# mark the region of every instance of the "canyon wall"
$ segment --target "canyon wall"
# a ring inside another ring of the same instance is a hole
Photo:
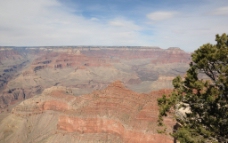
[[[158,113],[157,100],[162,94],[171,92],[172,86],[172,79],[178,75],[184,76],[190,61],[190,54],[185,52],[178,48],[161,49],[157,47],[107,47],[75,46],[73,47],[0,47],[0,135],[0,142],[74,142],[86,143],[93,141],[95,142],[142,143],[172,142],[173,139],[169,136],[157,134],[157,119]],[[174,123],[172,119],[166,118],[165,122],[169,125],[167,131],[172,133],[172,127]]]
[[[5,108],[16,101],[20,101],[41,93],[46,88],[58,85],[72,88],[72,93],[75,95],[79,95],[91,92],[95,90],[104,88],[113,81],[118,80],[122,81],[126,86],[132,90],[143,93],[147,93],[151,91],[166,88],[172,88],[171,80],[178,75],[184,75],[190,61],[190,54],[186,53],[180,49],[176,48],[172,48],[165,50],[159,48],[145,47],[82,47],[78,46],[79,47],[4,47],[0,47],[0,64],[0,88],[1,92],[0,99],[0,108]]]
[[[148,94],[139,94],[128,89],[119,81],[118,81],[111,84],[105,89],[92,92],[92,93],[80,96],[73,96],[69,94],[65,87],[57,86],[46,89],[43,92],[40,96],[36,96],[22,102],[13,108],[10,114],[0,122],[0,142],[16,142],[20,143],[29,142],[59,142],[57,143],[72,142],[85,143],[93,141],[93,142],[144,143],[170,143],[174,140],[169,136],[157,134],[158,126],[157,128],[158,108],[156,103],[156,99],[165,93],[169,93],[171,90],[161,90],[156,92],[152,92]],[[172,127],[174,120],[166,118],[166,123],[169,125],[167,131],[172,132]]]

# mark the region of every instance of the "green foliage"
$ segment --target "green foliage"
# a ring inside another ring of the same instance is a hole
[[[179,126],[173,134],[174,137],[182,143],[194,143],[217,142],[228,142],[228,36],[224,34],[220,36],[216,35],[216,45],[206,44],[202,46],[192,54],[192,62],[190,63],[190,67],[187,72],[186,77],[182,79],[180,76],[176,77],[173,81],[174,89],[170,96],[163,95],[163,98],[158,99],[159,111],[160,112],[158,121],[159,125],[163,126],[163,117],[168,114],[172,115],[176,117],[176,120]],[[177,115],[175,116],[175,110],[177,111],[181,108],[187,108],[186,104],[191,112],[183,113],[185,118],[182,118]]]

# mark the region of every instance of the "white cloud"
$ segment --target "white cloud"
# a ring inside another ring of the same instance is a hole
[[[116,20],[112,20],[114,21],[110,21],[109,24],[113,26],[122,27],[126,26],[123,22]]]
[[[0,1],[0,45],[30,46],[49,45],[145,45],[144,37],[140,33],[135,31],[141,28],[133,22],[125,19],[118,19],[123,25],[122,27],[114,26],[108,21],[102,21],[95,18],[88,19],[80,15],[73,13],[74,10],[66,8],[60,3],[56,0],[38,0],[40,1],[32,0],[9,0],[5,1]],[[117,21],[117,19],[109,21]]]
[[[218,8],[211,13],[214,15],[228,15],[228,6],[224,7],[222,7]]]
[[[109,25],[116,27],[118,27],[128,29],[133,31],[137,31],[143,28],[141,28],[141,27],[137,25],[132,21],[126,20],[122,18],[117,18],[109,21]]]
[[[91,21],[99,21],[99,19],[95,17],[93,17],[92,16]]]
[[[209,42],[213,42],[215,34],[228,33],[228,19],[226,13],[227,6],[221,8],[221,5],[214,6],[215,2],[211,0],[211,3],[197,7],[187,6],[182,8],[182,11],[159,11],[147,14],[142,9],[139,13],[146,15],[146,19],[135,17],[127,18],[123,16],[108,15],[109,19],[105,19],[105,15],[97,15],[91,18],[75,14],[75,11],[82,11],[76,6],[76,10],[65,6],[57,0],[4,0],[0,1],[0,45],[28,46],[53,45],[145,45],[158,46],[162,48],[167,48],[173,46],[177,46],[186,50],[187,51],[193,51],[203,44]],[[215,9],[214,15],[206,15],[211,9]]]
[[[159,21],[169,19],[175,16],[176,12],[172,12],[162,11],[157,11],[159,12],[154,12],[147,14],[147,18],[154,21]]]
[[[178,47],[182,48],[187,51],[192,51],[198,48],[202,45],[206,43],[215,43],[215,35],[217,34],[228,33],[228,19],[224,19],[223,17],[208,16],[200,15],[198,12],[197,14],[193,13],[192,12],[190,16],[188,13],[183,13],[177,17],[170,19],[166,21],[161,21],[154,23],[150,23],[150,26],[154,32],[153,40],[154,44],[159,45],[159,46],[164,48],[173,47]]]

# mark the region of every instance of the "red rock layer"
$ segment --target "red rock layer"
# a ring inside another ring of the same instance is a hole
[[[158,127],[157,126],[158,112],[157,101],[157,97],[161,97],[161,94],[170,92],[168,90],[160,91],[149,94],[138,94],[124,87],[121,82],[115,82],[103,90],[97,91],[90,94],[75,97],[66,93],[65,88],[54,87],[43,93],[44,95],[34,100],[33,102],[23,106],[16,107],[13,111],[15,115],[20,115],[20,111],[27,111],[30,115],[40,113],[46,112],[48,109],[60,113],[58,118],[57,129],[65,132],[64,134],[70,133],[81,134],[84,136],[94,134],[109,134],[121,140],[125,143],[167,143],[172,142],[172,138],[168,136],[157,134]],[[169,126],[167,130],[171,133],[173,122],[171,119],[166,120]]]
[[[87,133],[106,133],[113,134],[120,137],[125,143],[172,143],[172,140],[166,136],[162,135],[154,134],[149,134],[138,131],[132,130],[128,130],[119,122],[114,120],[98,118],[85,118],[87,119],[64,116],[60,116],[58,124],[58,129],[67,131],[68,132],[77,132],[86,134]]]
[[[114,58],[130,60],[135,59],[144,59],[149,58],[147,59],[152,59],[152,63],[157,63],[161,64],[170,63],[189,63],[191,59],[190,58],[190,54],[185,52],[178,48],[170,48],[166,50],[165,50],[158,48],[150,48],[146,49],[136,48],[123,49],[119,48],[114,49],[110,49],[106,48],[108,49],[94,50],[90,50],[82,51],[81,53],[91,57],[96,56],[108,58]]]
[[[185,52],[178,48],[170,48],[166,50],[157,54],[156,57],[158,58],[152,59],[152,63],[156,64],[160,64],[175,63],[187,63],[187,64],[191,61],[191,57],[189,53],[185,53]]]
[[[89,67],[93,67],[108,66],[110,65],[108,60],[100,57],[89,57],[84,55],[70,54],[66,53],[62,53],[50,52],[52,53],[47,53],[44,55],[38,58],[32,63],[33,71],[37,71],[46,68],[50,68],[59,69],[69,67],[74,67],[77,69],[83,69]]]
[[[45,101],[43,104],[43,109],[41,110],[49,110],[60,111],[64,111],[69,110],[69,106],[65,103],[60,101],[52,100],[48,101]]]
[[[22,55],[17,52],[16,50],[9,50],[11,49],[1,50],[0,48],[0,62],[3,60],[7,60],[8,59],[13,60],[17,60],[22,58]]]

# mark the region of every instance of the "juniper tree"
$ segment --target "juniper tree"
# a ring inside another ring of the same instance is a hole
[[[202,46],[191,55],[192,61],[188,70],[185,77],[181,77],[179,76],[174,79],[173,82],[174,89],[170,95],[163,95],[163,98],[158,99],[159,111],[159,119],[158,121],[159,125],[163,125],[163,117],[169,115],[174,115],[176,120],[179,127],[172,134],[172,136],[182,143],[197,143],[218,142],[224,143],[228,142],[228,35],[225,34],[221,35],[216,35],[216,44],[206,44]],[[188,108],[190,112],[184,113],[185,115],[183,118],[174,113],[181,108]]]

